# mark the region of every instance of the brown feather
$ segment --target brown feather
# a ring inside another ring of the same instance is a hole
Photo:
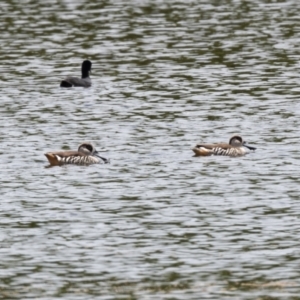
[[[87,154],[76,151],[72,151],[72,150],[70,151],[63,151],[51,152],[45,153],[45,155],[47,158],[50,164],[50,165],[55,166],[59,166],[65,164],[62,162],[58,161],[57,156],[62,157],[67,157],[71,156],[75,157],[82,156],[87,156]]]

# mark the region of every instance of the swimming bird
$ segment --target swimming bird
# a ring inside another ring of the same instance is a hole
[[[75,77],[68,77],[65,79],[61,81],[60,87],[70,87],[74,86],[85,87],[90,87],[91,85],[91,80],[89,76],[89,74],[91,71],[92,62],[88,60],[84,60],[86,61],[83,61],[81,69],[82,74],[81,78]]]
[[[230,138],[229,143],[203,144],[197,144],[192,150],[195,154],[195,156],[208,156],[217,155],[235,157],[242,156],[246,154],[251,150],[256,150],[256,148],[251,146],[247,145],[245,141],[243,141],[242,137],[238,135],[234,135],[234,136]]]
[[[47,158],[50,164],[50,166],[59,166],[67,164],[82,165],[88,165],[102,163],[107,163],[110,161],[109,160],[105,158],[100,156],[93,145],[90,143],[87,142],[80,144],[77,151],[69,151],[49,152],[44,154]]]

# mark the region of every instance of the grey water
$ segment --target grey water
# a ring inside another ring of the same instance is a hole
[[[0,116],[1,162],[0,183],[0,299],[150,299],[264,299],[300,299],[300,163],[299,142],[300,112],[300,2],[295,0],[278,1],[210,0],[189,1],[153,0],[112,1],[72,0],[3,0],[0,5]],[[45,152],[63,149],[76,149],[83,140],[92,142],[110,164],[85,167],[71,166],[47,168]],[[227,142],[233,134],[239,134],[257,150],[244,157],[193,157],[192,147],[199,142]],[[92,88],[59,88],[60,81],[69,75],[79,76],[81,63],[86,59],[92,60]]]

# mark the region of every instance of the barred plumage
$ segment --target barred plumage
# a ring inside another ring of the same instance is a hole
[[[228,145],[227,143],[211,144],[199,144],[197,145],[192,149],[195,154],[195,156],[213,156],[211,155],[226,156],[235,157],[242,156],[246,154],[251,150],[257,149],[246,144],[247,143],[243,140],[241,136],[235,135],[230,139]]]
[[[53,152],[49,152],[45,154],[50,164],[50,166],[54,166],[67,164],[84,165],[88,165],[102,163],[109,163],[108,159],[105,158],[100,156],[93,145],[87,142],[82,144],[78,147],[78,151],[69,151]]]

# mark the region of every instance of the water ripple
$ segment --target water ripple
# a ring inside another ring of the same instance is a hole
[[[299,203],[298,105],[299,85],[298,59],[299,30],[297,26],[300,5],[294,1],[221,1],[217,2],[155,1],[54,1],[48,0],[41,3],[7,0],[2,5],[1,90],[1,157],[3,172],[1,177],[1,254],[0,299],[36,298],[41,299],[198,299],[266,299],[298,298],[299,293],[298,263]],[[88,140],[93,142],[111,164],[86,167],[75,166],[48,168],[44,153],[51,150],[76,149],[79,143]],[[227,142],[230,136],[238,132],[258,150],[243,158],[209,157],[193,157],[192,147],[198,142]],[[92,88],[61,89],[58,82],[66,76],[80,74],[80,64],[85,58],[93,61]]]

